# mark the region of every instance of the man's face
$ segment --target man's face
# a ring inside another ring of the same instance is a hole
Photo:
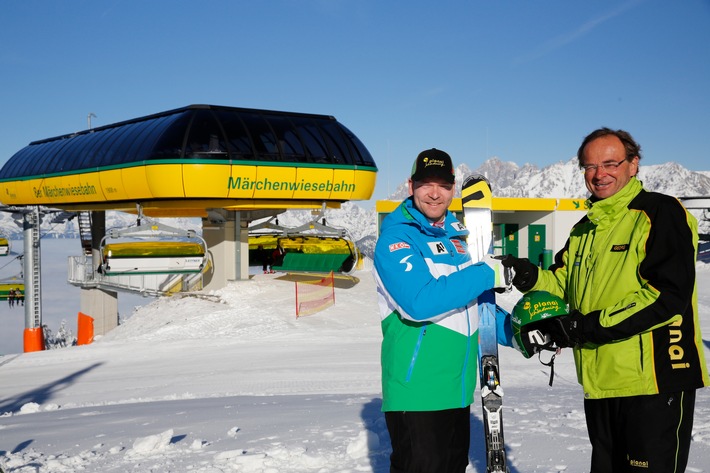
[[[409,180],[409,192],[413,197],[414,204],[427,218],[430,222],[437,222],[442,220],[446,213],[453,199],[455,190],[454,184],[450,183],[443,179],[435,177],[430,177],[417,182]]]
[[[638,164],[639,158],[635,157],[631,160],[626,160],[626,155],[624,147],[620,139],[613,135],[606,135],[589,142],[584,149],[582,166],[596,166],[596,168],[587,169],[584,173],[585,182],[586,186],[593,196],[600,200],[613,196],[625,186],[638,171]],[[617,167],[613,167],[616,163],[620,163]]]

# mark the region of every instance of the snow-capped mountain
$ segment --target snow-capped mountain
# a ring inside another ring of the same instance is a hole
[[[585,198],[589,195],[576,157],[564,162],[559,162],[541,169],[531,163],[520,166],[511,162],[505,162],[495,157],[486,161],[478,168],[473,171],[465,164],[460,164],[456,169],[457,195],[460,195],[460,188],[465,176],[474,173],[485,175],[491,184],[493,195],[497,197],[523,197],[540,198],[544,197],[565,198]],[[639,177],[646,189],[679,197],[702,196],[710,196],[710,172],[699,172],[691,171],[674,162],[657,165],[640,166]],[[710,233],[710,222],[701,211],[692,210],[691,212],[698,218],[700,233]],[[405,179],[389,198],[393,200],[402,200],[408,196],[408,185]],[[338,213],[342,211],[333,211],[330,221],[335,225],[338,221]],[[370,221],[376,222],[376,212],[372,209]]]
[[[465,176],[474,173],[485,175],[491,184],[493,195],[497,197],[528,197],[583,198],[588,196],[582,173],[579,169],[576,157],[541,168],[531,164],[519,165],[492,157],[473,171],[465,162],[456,168],[457,195],[460,195],[460,188]],[[663,164],[645,166],[641,163],[639,176],[648,190],[661,192],[678,197],[710,196],[710,171],[698,172],[690,171],[674,161]],[[347,229],[349,234],[364,254],[371,256],[375,245],[377,229],[376,209],[366,209],[354,202],[346,202],[337,210],[328,209],[325,213],[327,224],[334,227]],[[75,219],[58,223],[52,221],[52,215],[46,215],[43,221],[43,236],[57,238],[78,238],[78,227]],[[22,220],[18,215],[0,212],[0,227],[5,234],[13,238],[21,238]],[[301,225],[314,218],[310,211],[291,210],[279,215],[279,224],[288,227]],[[136,216],[118,212],[106,212],[107,228],[124,227],[135,224]],[[200,231],[200,219],[182,218],[160,219],[168,225]],[[403,176],[403,181],[388,199],[401,200],[408,196],[407,176]],[[702,211],[693,211],[700,223],[700,233],[710,233],[710,221],[704,218]]]
[[[523,197],[540,198],[544,197],[565,198],[586,198],[589,194],[584,183],[583,173],[579,170],[577,158],[575,157],[566,162],[559,162],[541,169],[532,164],[518,165],[512,162],[505,162],[494,156],[473,171],[465,164],[459,165],[456,170],[457,195],[460,195],[460,187],[465,176],[472,173],[484,175],[491,184],[493,195],[497,197]],[[710,172],[699,172],[691,171],[676,163],[670,162],[659,165],[640,166],[639,177],[648,190],[660,192],[679,197],[710,195]],[[409,193],[406,179],[389,198],[399,200],[406,198]]]
[[[64,212],[42,212],[42,238],[79,238],[79,233],[78,223],[75,214]],[[18,213],[0,212],[0,232],[5,236],[15,239],[22,238],[22,229],[23,223],[22,216]],[[137,216],[123,212],[109,211],[106,214],[106,229],[125,228],[136,224]],[[162,218],[158,221],[173,227],[201,232],[201,223],[199,219],[191,218]]]

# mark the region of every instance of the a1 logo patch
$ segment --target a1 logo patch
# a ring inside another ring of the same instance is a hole
[[[465,230],[466,230],[466,228],[464,224],[458,221],[452,223],[452,226],[456,231],[461,232]]]
[[[448,253],[448,252],[445,245],[442,241],[434,241],[432,242],[428,242],[428,245],[430,249],[435,255]]]

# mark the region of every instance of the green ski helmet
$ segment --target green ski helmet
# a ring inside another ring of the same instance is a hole
[[[549,341],[546,335],[528,325],[547,318],[568,314],[567,304],[560,298],[545,291],[531,291],[523,296],[516,304],[511,315],[511,322],[513,337],[513,346],[527,358],[540,351]]]

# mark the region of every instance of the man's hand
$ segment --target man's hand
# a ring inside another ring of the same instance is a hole
[[[537,281],[538,275],[538,268],[526,258],[518,258],[509,254],[504,257],[501,260],[502,265],[507,268],[512,268],[515,274],[512,280],[513,285],[522,292],[527,292],[534,286]]]
[[[498,293],[503,293],[508,292],[512,289],[506,275],[507,268],[504,267],[502,263],[502,256],[496,256],[488,254],[484,256],[482,261],[488,265],[495,272],[495,280],[493,290]]]
[[[585,341],[582,331],[582,320],[583,314],[575,310],[569,314],[545,319],[528,324],[526,328],[533,330],[538,330],[549,337],[555,344],[558,348],[572,347],[583,344]]]

